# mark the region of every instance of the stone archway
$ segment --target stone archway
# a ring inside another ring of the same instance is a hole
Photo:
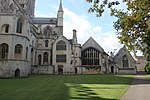
[[[15,77],[20,77],[20,71],[21,70],[17,69],[15,71]]]
[[[114,66],[111,66],[111,73],[114,73]]]
[[[58,74],[63,74],[63,65],[59,65],[58,68]]]

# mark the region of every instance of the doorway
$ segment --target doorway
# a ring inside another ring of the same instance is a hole
[[[58,74],[63,74],[63,65],[58,65]]]
[[[15,77],[20,77],[20,71],[21,70],[17,69],[15,71]]]
[[[114,66],[111,66],[111,73],[114,73]]]
[[[77,68],[75,68],[75,74],[77,74]]]

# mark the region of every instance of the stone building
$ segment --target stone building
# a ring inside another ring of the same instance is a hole
[[[106,73],[110,72],[108,70],[108,56],[110,56],[106,53],[105,52],[103,48],[91,37],[83,44],[81,53],[82,57],[81,55],[82,61],[82,65],[81,65],[83,73],[86,74],[95,74],[102,73]]]
[[[123,46],[113,58],[110,65],[109,69],[111,73],[126,74],[136,74],[137,73],[136,62],[135,60],[125,46]]]
[[[60,2],[56,18],[38,18],[34,16],[35,0],[0,0],[0,77],[25,77],[32,73],[45,74],[89,74],[108,73],[110,72],[109,63],[109,56],[104,50],[92,37],[85,42],[82,46],[78,43],[77,38],[77,33],[74,29],[72,33],[73,35],[72,39],[67,39],[63,34],[63,11],[62,2]],[[117,67],[121,63],[117,62],[121,60],[113,60],[118,63]],[[130,63],[129,69],[134,66]],[[128,53],[127,55],[131,56]],[[118,71],[119,73],[122,71]],[[114,58],[117,59],[117,57]]]
[[[136,56],[136,62],[137,70],[140,74],[140,72],[145,72],[145,70],[144,69],[147,62],[144,56]]]

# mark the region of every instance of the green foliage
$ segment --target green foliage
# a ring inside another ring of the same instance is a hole
[[[0,100],[119,100],[120,98],[126,91],[130,85],[132,81],[133,77],[133,75],[32,75],[27,78],[7,79],[0,79]]]
[[[93,4],[93,5],[89,10],[89,12],[96,12],[96,13],[97,16],[101,16],[104,11],[105,6],[106,7],[111,10],[111,11],[110,15],[113,16],[117,17],[118,19],[114,24],[114,28],[116,29],[118,33],[118,37],[121,43],[126,45],[127,46],[129,50],[136,52],[137,50],[141,50],[149,62],[150,60],[150,0],[122,0],[122,2],[118,3],[120,2],[113,0],[116,2],[109,2],[109,0],[88,0],[86,1]],[[116,5],[121,5],[119,4],[123,3],[126,5],[126,9],[124,8],[117,8]]]
[[[150,80],[150,74],[149,74],[145,76],[147,77],[146,78]]]
[[[149,75],[150,73],[150,61],[148,62],[147,63],[145,67],[145,73],[146,71]]]

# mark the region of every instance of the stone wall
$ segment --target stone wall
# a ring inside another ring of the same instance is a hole
[[[7,77],[7,78],[11,77],[15,77],[15,72],[17,69],[20,70],[20,75],[18,76],[23,77],[29,76],[28,75],[30,72],[30,67],[29,62],[22,60],[14,60],[8,59],[10,60],[0,60],[0,77]]]
[[[118,70],[118,74],[136,74],[137,73],[135,68],[119,68]]]

